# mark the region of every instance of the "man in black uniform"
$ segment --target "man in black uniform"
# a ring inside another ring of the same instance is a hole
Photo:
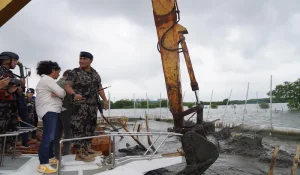
[[[93,136],[97,125],[98,99],[99,93],[104,102],[104,108],[107,109],[107,100],[104,92],[102,89],[101,79],[99,75],[96,70],[91,67],[91,64],[93,60],[93,55],[88,52],[81,52],[79,61],[80,67],[72,70],[68,75],[66,79],[65,89],[68,94],[72,95],[73,103],[71,126],[72,133],[74,138],[89,136]],[[89,140],[82,140],[74,141],[74,146],[76,150],[76,156],[75,160],[83,161],[88,162],[95,160],[94,156],[98,153],[91,149],[91,139]]]
[[[15,75],[13,73],[10,69],[14,69],[18,63],[19,57],[18,55],[12,52],[2,52],[0,55],[0,60],[1,64],[0,69],[0,77],[4,78],[9,77],[11,83],[9,83],[8,87],[2,88],[0,91],[0,134],[7,133],[5,132],[12,131],[17,131],[18,120],[21,120],[18,116],[18,108],[17,99],[22,95],[23,89],[25,85],[25,80],[23,79],[21,84],[20,85],[16,84],[14,84],[11,80],[15,79]]]
[[[38,118],[35,107],[35,98],[34,93],[35,95],[35,90],[32,88],[28,88],[26,92],[27,103],[27,107],[29,119],[29,123],[34,126],[37,127],[38,122]],[[33,131],[32,134],[32,139],[36,139],[36,131]]]

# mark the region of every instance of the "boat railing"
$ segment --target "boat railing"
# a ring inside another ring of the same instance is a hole
[[[110,142],[109,145],[109,155],[101,163],[104,169],[112,169],[119,165],[125,164],[127,162],[138,160],[151,160],[154,158],[158,158],[162,156],[160,156],[154,157],[157,152],[165,142],[169,136],[181,136],[183,135],[179,133],[167,132],[104,132],[104,134],[100,135],[85,137],[66,139],[61,139],[60,142],[60,148],[64,142],[67,142],[79,140],[83,140],[95,138],[108,137]],[[116,137],[125,136],[153,136],[157,135],[158,136],[155,140],[147,149],[142,156],[128,156],[117,159],[116,156],[115,144],[116,142]],[[58,175],[61,175],[62,163],[61,148],[59,151],[59,155],[58,160],[59,158],[57,169]],[[165,136],[161,142],[151,155],[147,155],[151,149],[161,136]],[[112,145],[111,143],[111,139],[113,143]],[[113,145],[113,148],[110,146]]]
[[[35,128],[30,128],[18,127],[18,131],[10,132],[8,132],[4,134],[0,134],[0,138],[3,138],[4,139],[2,143],[3,143],[2,146],[2,152],[0,158],[0,167],[2,167],[4,162],[5,150],[6,145],[7,137],[15,137],[13,152],[12,159],[15,159],[15,155],[17,143],[17,139],[19,135],[26,133],[32,132],[37,129]]]

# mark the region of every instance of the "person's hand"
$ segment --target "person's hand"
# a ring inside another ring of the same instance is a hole
[[[57,96],[53,91],[51,94],[52,97],[57,97]]]
[[[15,85],[13,85],[9,87],[8,90],[9,93],[13,93],[19,88]]]
[[[103,100],[104,105],[104,109],[107,110],[108,108],[108,101],[106,99],[104,102]]]
[[[18,116],[18,120],[19,122],[22,121],[21,117]]]
[[[81,95],[77,94],[74,96],[74,101],[77,101],[82,100],[83,97]]]
[[[0,89],[4,88],[4,87],[8,86],[10,80],[8,76],[7,78],[5,78],[1,80],[0,81]],[[2,76],[1,76],[0,79],[4,77]]]

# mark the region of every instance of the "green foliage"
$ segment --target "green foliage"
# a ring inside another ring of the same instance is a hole
[[[289,100],[287,106],[290,110],[299,110],[300,109],[299,102],[300,101],[296,101],[294,102],[293,100]]]
[[[229,104],[245,104],[245,100],[231,100],[230,99]],[[217,105],[226,105],[227,103],[227,102],[225,98],[223,101],[215,101],[211,103],[213,103]],[[282,99],[273,99],[273,103],[286,103],[289,101]],[[257,103],[257,99],[249,99],[247,102],[247,104],[255,104]],[[269,103],[269,98],[260,98],[262,99],[258,99],[259,104],[260,102],[264,102]],[[206,102],[202,101],[201,104],[205,105],[209,105],[210,103],[210,102]],[[224,103],[225,101],[226,103]]]
[[[259,104],[259,107],[262,109],[268,109],[269,108],[269,104],[265,102],[263,102]]]
[[[217,109],[218,107],[218,105],[214,103],[212,103],[210,107],[212,108],[210,109]]]
[[[121,101],[116,101],[113,106],[110,107],[112,108],[132,108],[133,106],[133,102],[132,101],[124,100],[119,100]]]
[[[131,100],[120,100],[118,101],[114,102],[116,103],[111,102],[111,109],[127,109],[134,108],[134,102]],[[135,105],[136,108],[147,108],[147,101],[139,101],[141,102],[136,102]],[[160,106],[160,102],[158,101],[149,101],[149,108],[159,108]],[[167,107],[167,100],[162,100],[161,102],[161,106],[163,107]]]
[[[187,107],[188,105],[188,108],[192,108],[194,105],[194,103],[188,103]]]
[[[278,100],[278,99],[289,103],[287,105],[289,109],[298,110],[300,110],[300,104],[299,106],[300,100],[300,79],[297,79],[297,80],[293,82],[289,82],[287,81],[282,84],[277,85],[273,91],[272,89],[272,94],[273,98]],[[270,92],[269,92],[266,94],[270,96]]]
[[[227,98],[223,100],[223,105],[227,105],[228,100]],[[229,103],[228,104],[230,104],[230,100]]]

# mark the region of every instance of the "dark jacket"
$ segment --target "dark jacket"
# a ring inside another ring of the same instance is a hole
[[[72,96],[67,93],[66,94],[66,95],[63,101],[63,106],[61,107],[66,108],[67,111],[71,111],[72,109]],[[57,81],[57,83],[60,87],[64,89],[65,83],[65,79],[67,79],[63,77],[61,78]]]

